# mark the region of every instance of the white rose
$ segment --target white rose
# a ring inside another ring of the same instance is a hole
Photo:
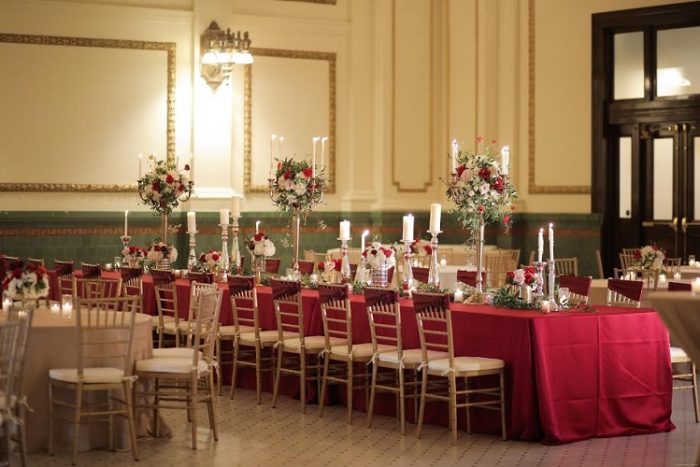
[[[516,285],[521,285],[524,283],[525,279],[525,273],[523,269],[518,269],[514,271],[514,276],[513,280]]]
[[[264,246],[263,242],[256,242],[255,245],[253,252],[254,255],[256,256],[260,256],[264,254]]]
[[[267,239],[263,241],[263,253],[265,256],[270,257],[274,255],[276,251],[274,244],[271,240]]]
[[[170,252],[168,258],[171,262],[175,262],[176,261],[178,256],[178,252],[176,248],[174,247],[173,246],[170,250]]]
[[[475,194],[476,193],[472,190],[471,189],[468,193],[469,198],[470,197],[473,197]]]
[[[284,188],[287,191],[292,191],[295,189],[295,185],[294,181],[290,179],[285,181]]]
[[[480,191],[482,195],[486,195],[490,190],[490,185],[487,183],[483,183],[480,188]]]
[[[283,187],[286,183],[286,180],[283,175],[281,176],[280,176],[277,182],[279,187]]]
[[[299,196],[303,195],[307,191],[306,184],[304,183],[298,183],[295,188],[295,193]]]

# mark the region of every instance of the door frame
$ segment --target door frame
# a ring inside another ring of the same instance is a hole
[[[592,15],[592,147],[591,212],[600,214],[600,239],[605,274],[610,275],[615,265],[618,251],[613,251],[615,231],[612,227],[618,215],[617,194],[614,189],[617,185],[617,168],[610,163],[609,158],[616,151],[614,146],[617,142],[611,129],[614,125],[689,121],[700,119],[700,95],[656,98],[655,54],[649,52],[655,50],[655,31],[663,29],[700,26],[700,1],[602,13]],[[628,31],[644,31],[645,65],[645,98],[614,101],[612,93],[613,85],[613,34]]]

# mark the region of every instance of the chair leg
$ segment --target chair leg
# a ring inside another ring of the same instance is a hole
[[[467,433],[471,434],[471,427],[470,406],[468,405],[465,407],[466,417],[467,429]],[[470,378],[466,377],[464,378],[465,390],[468,391],[469,389],[469,379]],[[468,404],[470,403],[470,394],[467,392],[465,395],[465,402]]]
[[[109,438],[108,442],[109,450],[114,452],[114,416],[112,412],[114,411],[114,404],[112,396],[112,391],[107,389],[107,404],[109,413],[108,418],[108,438]]]
[[[306,380],[307,370],[305,349],[301,347],[300,358],[300,400],[301,404],[302,414],[306,414]]]
[[[262,385],[262,381],[261,377],[262,373],[261,362],[261,357],[262,349],[260,343],[256,343],[255,350],[255,360],[256,368],[255,366],[256,376],[256,390],[257,404],[260,405],[261,403]]]
[[[450,425],[452,433],[452,438],[454,444],[457,440],[457,411],[456,404],[457,406],[456,391],[457,390],[456,383],[456,378],[454,374],[450,374],[449,379],[449,411]]]
[[[281,374],[281,367],[282,363],[283,351],[281,347],[277,349],[277,359],[275,371],[275,375],[274,388],[273,395],[272,408],[276,408],[279,386]]]
[[[372,377],[370,395],[370,399],[368,409],[368,427],[371,428],[372,424],[373,412],[375,395],[376,391],[376,384],[378,367],[377,367],[376,363],[372,363]]]
[[[237,372],[239,352],[238,337],[239,336],[235,336],[232,344],[233,346],[233,355],[232,374],[231,378],[230,399],[234,399],[237,377]]]
[[[123,384],[128,421],[130,439],[132,454],[134,461],[138,461],[138,450],[136,432],[134,417],[134,402],[132,398],[133,394],[132,391],[132,387],[135,383],[126,380]]]
[[[691,377],[693,400],[695,417],[696,423],[700,422],[698,398],[698,394],[697,377],[696,375],[697,369],[695,364],[691,362],[690,367],[691,365]]]
[[[216,423],[216,419],[214,407],[213,403],[214,397],[213,375],[210,372],[209,379],[209,397],[207,401],[207,406],[209,414],[210,427],[213,433],[213,437],[215,441],[218,441],[218,433]]]
[[[505,441],[507,438],[506,425],[505,402],[505,393],[504,374],[502,371],[500,374],[500,401],[502,433],[502,439]],[[696,418],[697,416],[697,404],[696,406]]]
[[[54,435],[54,413],[53,390],[53,386],[50,381],[48,386],[49,398],[49,405],[48,409],[49,415],[49,426],[48,449],[48,454],[52,456],[54,455],[53,447]]]
[[[72,453],[72,465],[76,465],[80,428],[81,409],[82,403],[82,386],[80,383],[76,385],[75,392],[74,424],[73,448]]]
[[[326,354],[324,360],[321,390],[319,398],[319,417],[322,418],[324,410],[326,397],[328,372],[329,370],[330,358],[328,354]]]
[[[160,327],[157,328],[158,338],[158,348],[163,348],[164,338],[164,329]]]
[[[192,447],[193,451],[197,449],[197,384],[198,380],[196,370],[192,374],[189,391],[188,401],[188,405],[191,405],[190,413],[191,415],[191,425]]]
[[[354,373],[353,362],[349,361],[347,365],[347,381],[346,385],[347,401],[347,423],[352,425],[353,407],[354,381]]]
[[[216,358],[218,362],[218,366],[214,367],[217,375],[216,382],[217,380],[217,392],[220,397],[222,394],[222,380],[221,382],[223,371],[223,362],[221,354],[221,336],[216,336],[215,346]]]
[[[20,454],[21,464],[22,467],[27,467],[27,451],[26,428],[26,411],[24,405],[20,405],[17,412],[17,416],[19,420],[17,428],[18,432],[18,441]]]
[[[398,380],[399,388],[398,394],[399,402],[399,407],[400,429],[401,435],[405,435],[405,383],[404,372],[403,368],[399,367],[398,372],[399,382]]]
[[[154,391],[155,393],[154,398],[153,417],[155,429],[154,431],[157,438],[160,437],[160,418],[159,413],[160,397],[159,393],[160,389],[160,379],[155,377],[154,384]],[[188,421],[190,420],[189,408],[187,411]]]
[[[421,387],[421,393],[420,398],[419,411],[416,434],[417,438],[421,438],[421,433],[424,416],[426,397],[427,388],[428,380],[428,375],[427,370],[424,369],[422,372]]]

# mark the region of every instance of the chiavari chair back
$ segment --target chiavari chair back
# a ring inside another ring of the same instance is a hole
[[[575,257],[570,257],[568,258],[555,258],[555,272],[557,276],[567,275],[568,276],[578,276],[578,259]]]
[[[429,267],[412,267],[413,280],[422,283],[427,283],[429,276]]]
[[[121,278],[117,279],[103,279],[77,278],[73,278],[75,283],[74,290],[77,291],[77,296],[84,299],[102,299],[119,297],[122,291],[122,282]]]
[[[27,262],[29,265],[40,266],[38,265],[45,266],[45,262],[44,258],[27,258]]]
[[[620,265],[622,269],[629,269],[633,267],[637,261],[637,258],[634,253],[624,253],[624,252],[619,254]]]
[[[590,290],[592,282],[592,278],[588,277],[582,277],[567,275],[559,276],[559,282],[560,288],[568,288],[570,292],[570,297],[569,299],[570,303],[580,303],[587,304],[589,299]]]
[[[54,262],[54,269],[57,277],[66,276],[72,276],[74,271],[74,261],[65,261],[56,259]]]
[[[282,261],[278,258],[266,258],[265,263],[265,271],[268,273],[274,274],[278,274],[281,262]]]
[[[143,287],[142,278],[138,276],[123,280],[122,287],[122,296],[127,297],[133,297],[137,298],[136,313],[143,313],[144,309],[143,304]],[[157,325],[157,323],[153,323]]]
[[[101,274],[101,268],[99,264],[93,263],[85,263],[81,263],[82,277],[86,279],[95,279],[100,278]]]
[[[607,305],[610,306],[640,307],[644,285],[644,282],[634,280],[614,279],[608,279],[607,294]]]
[[[169,269],[161,269],[153,268],[155,269],[150,269],[149,274],[151,275],[154,285],[154,286],[163,285],[175,282],[175,276],[173,271]]]
[[[120,268],[120,274],[122,279],[125,283],[131,279],[136,278],[140,278],[143,273],[143,269],[139,267],[132,267],[124,266]]]
[[[348,289],[347,284],[319,284],[318,288],[322,315],[326,352],[330,353],[332,348],[338,345],[337,340],[345,342],[346,352],[348,355],[352,354],[352,317]]]
[[[214,281],[213,273],[209,272],[190,271],[187,276],[189,280],[193,283],[212,284]]]
[[[314,272],[315,264],[313,261],[300,260],[298,261],[299,271],[300,273],[305,275],[309,275],[313,273]]]
[[[155,285],[154,289],[158,315],[157,322],[158,348],[163,348],[164,344],[164,335],[170,335],[175,337],[175,347],[179,347],[182,340],[182,336],[188,335],[189,327],[188,323],[185,319],[181,322],[179,314],[177,288],[174,282]]]
[[[452,313],[449,307],[449,296],[442,294],[414,294],[414,303],[418,325],[424,369],[422,375],[420,405],[417,432],[419,438],[421,433],[426,401],[430,399],[449,402],[449,416],[453,442],[457,441],[457,409],[466,407],[467,429],[471,433],[471,420],[470,411],[472,407],[500,411],[502,440],[506,439],[504,381],[505,362],[499,359],[463,356],[455,357],[453,332]],[[499,375],[499,383],[497,387],[486,387],[472,388],[469,384],[469,379],[489,375]],[[428,382],[429,375],[435,378],[446,378],[448,383],[447,396],[441,388],[439,392],[432,392]],[[430,352],[441,352],[444,358],[430,358]],[[458,380],[464,380],[464,387],[460,390]],[[471,398],[473,394],[478,396],[476,400]]]
[[[596,250],[595,257],[596,264],[597,270],[597,278],[601,279],[605,278],[602,260],[600,250]]]
[[[209,283],[205,283],[194,281],[190,283],[190,300],[188,310],[188,320],[193,322],[196,318],[196,312],[198,305],[199,296],[206,292],[214,292],[218,289],[217,284]]]
[[[138,460],[135,429],[131,397],[134,380],[131,362],[133,336],[137,297],[119,297],[103,298],[77,297],[74,314],[77,334],[77,364],[75,368],[65,369],[50,369],[49,374],[49,409],[50,415],[49,454],[53,453],[54,424],[63,420],[55,416],[54,405],[74,409],[75,415],[68,423],[74,424],[73,453],[73,463],[75,464],[78,446],[78,430],[83,418],[108,417],[111,433],[113,429],[113,415],[119,415],[128,419],[131,448],[134,460]],[[124,404],[116,408],[110,401],[107,408],[101,407],[96,410],[91,410],[91,405],[83,406],[83,392],[108,391],[121,390],[124,395]],[[67,389],[76,391],[75,403],[58,400],[55,393],[56,389]],[[113,440],[110,439],[110,449],[113,449]]]
[[[641,253],[641,248],[623,248],[622,250],[622,254],[631,255],[637,255]]]
[[[664,265],[669,268],[680,267],[682,263],[682,259],[681,257],[677,257],[675,258],[665,258],[663,262]]]
[[[490,288],[495,288],[505,285],[506,273],[514,269],[513,265],[518,263],[513,263],[513,254],[507,250],[498,250],[494,251],[485,252],[484,259],[484,268],[487,274],[487,283]]]

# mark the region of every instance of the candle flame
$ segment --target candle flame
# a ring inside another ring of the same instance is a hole
[[[365,230],[364,232],[363,230],[362,236],[365,237],[369,235],[369,230]]]

